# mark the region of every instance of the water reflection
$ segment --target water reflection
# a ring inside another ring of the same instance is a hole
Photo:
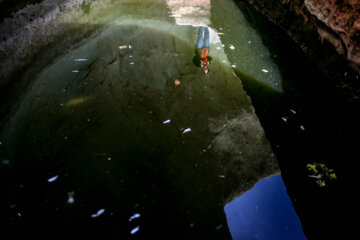
[[[136,3],[117,1],[126,17],[118,15],[116,8],[107,7],[103,15],[98,12],[96,16],[116,16],[103,30],[57,58],[38,73],[1,136],[1,157],[15,163],[16,167],[9,165],[5,176],[8,206],[15,206],[13,211],[7,216],[15,228],[24,223],[30,227],[39,224],[49,226],[49,222],[57,222],[65,231],[54,230],[61,238],[70,232],[69,226],[82,224],[75,232],[81,232],[81,226],[86,226],[88,236],[106,234],[123,238],[133,235],[145,237],[175,235],[178,239],[231,238],[222,206],[240,194],[247,191],[260,179],[279,172],[278,165],[248,97],[228,61],[219,34],[209,26],[210,44],[213,57],[210,74],[203,75],[192,62],[198,29],[192,26],[210,24],[210,1],[158,1],[152,17],[142,13],[145,0],[138,7]],[[173,15],[182,15],[182,19],[176,16],[177,25],[168,16],[166,8],[170,6],[175,8]],[[21,220],[15,217],[19,212],[28,218]],[[230,50],[236,50],[239,46],[227,45]],[[33,216],[40,216],[40,220],[33,221]],[[194,14],[201,17],[193,18]]]
[[[280,175],[277,175],[260,181],[250,190],[224,207],[228,223],[233,240],[248,239],[268,240],[277,239],[281,240],[296,239],[306,239],[302,230],[300,222],[293,208]]]

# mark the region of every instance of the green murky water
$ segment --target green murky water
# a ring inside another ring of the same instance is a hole
[[[123,239],[152,237],[176,239],[231,239],[224,211],[224,205],[250,188],[260,179],[279,173],[277,162],[249,98],[244,90],[240,76],[244,76],[271,91],[281,95],[283,91],[281,74],[270,53],[237,7],[230,1],[215,2],[203,1],[194,6],[180,5],[174,1],[111,1],[101,6],[86,6],[67,24],[101,25],[101,31],[64,52],[40,71],[27,90],[1,136],[2,173],[5,180],[5,191],[9,193],[5,198],[8,207],[11,228],[29,227],[32,233],[48,229],[55,238],[94,236]],[[198,26],[205,23],[210,27],[210,54],[212,58],[209,74],[205,75],[193,62]]]

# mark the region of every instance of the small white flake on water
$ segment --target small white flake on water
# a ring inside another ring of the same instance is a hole
[[[302,125],[300,125],[300,128],[303,132],[305,129],[306,128]]]
[[[230,67],[236,68],[236,65],[234,64]]]
[[[84,58],[78,58],[80,59],[76,59],[74,60],[80,62],[84,61],[88,61],[88,59]]]
[[[167,121],[166,119],[163,123],[163,124],[167,124],[171,122],[171,120],[169,118]]]
[[[296,111],[292,109],[289,110],[294,114],[296,114]]]
[[[48,182],[51,182],[49,183],[53,182],[58,179],[59,176],[57,175],[53,177],[48,179]]]
[[[74,202],[74,198],[71,196],[70,195],[67,202],[70,204],[73,204]]]
[[[102,209],[98,210],[99,211],[95,214],[92,214],[91,217],[94,218],[95,218],[103,214],[105,210],[106,209]]]
[[[2,142],[0,140],[0,145],[2,145]]]
[[[130,62],[131,65],[135,64],[133,63],[135,62]]]
[[[141,215],[138,213],[136,213],[130,217],[129,220],[130,222],[135,219],[140,217]]]
[[[262,71],[266,73],[269,72],[267,69],[262,69]]]
[[[249,44],[251,44],[251,41],[248,41]]]
[[[60,103],[60,106],[64,106],[64,104],[62,103]]]
[[[132,235],[139,231],[139,226],[135,227],[135,228],[131,230],[130,234],[132,234]]]
[[[223,63],[227,62],[225,61],[227,60],[222,60]]]
[[[72,70],[73,73],[78,73],[80,71],[78,70]]]
[[[191,132],[191,130],[192,129],[188,128],[184,130],[183,133],[183,134],[189,132]]]
[[[286,117],[282,117],[282,120],[285,122],[287,122],[287,118]]]
[[[229,48],[233,50],[236,48],[232,45],[230,45]]]

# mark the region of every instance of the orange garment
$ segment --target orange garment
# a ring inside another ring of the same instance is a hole
[[[209,50],[208,49],[207,47],[203,48],[201,50],[201,58],[203,59],[207,57],[208,55]]]

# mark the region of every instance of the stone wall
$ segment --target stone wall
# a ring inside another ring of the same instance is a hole
[[[358,101],[360,94],[359,74],[360,72],[360,2],[357,0],[345,0],[343,1],[333,0],[234,0],[237,2],[247,2],[266,16],[283,30],[302,48],[305,53],[313,62],[319,66],[322,70],[343,93],[351,100]]]

